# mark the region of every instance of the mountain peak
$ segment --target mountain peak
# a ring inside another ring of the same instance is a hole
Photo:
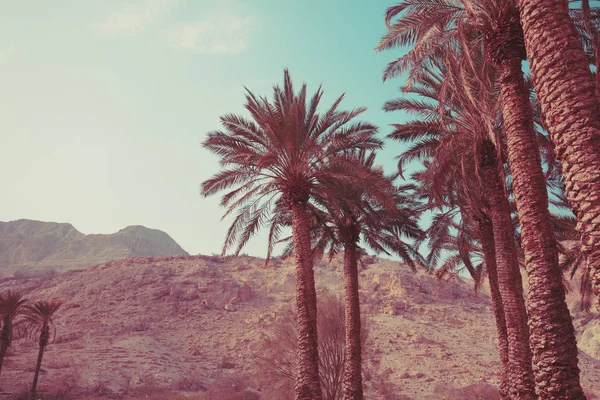
[[[148,228],[141,225],[134,225],[124,228],[113,234],[94,234],[86,235],[80,232],[68,223],[47,222],[25,219],[21,219],[13,221],[0,222],[0,275],[10,275],[15,271],[26,267],[38,269],[51,267],[58,270],[66,270],[76,268],[83,268],[93,265],[117,259],[129,257],[139,257],[189,255],[168,234],[160,230]]]

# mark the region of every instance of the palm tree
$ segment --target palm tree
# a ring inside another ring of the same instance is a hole
[[[22,298],[21,294],[9,291],[5,296],[0,296],[0,316],[2,319],[2,329],[0,335],[0,371],[1,373],[4,358],[11,344],[13,331],[13,324],[16,317],[23,313],[26,300]]]
[[[569,7],[571,17],[575,24],[577,30],[584,45],[584,50],[590,65],[594,67],[592,74],[594,78],[597,93],[595,93],[598,98],[600,86],[600,74],[598,74],[600,63],[600,58],[596,55],[600,55],[600,9],[597,7],[592,7],[589,0],[569,0],[572,6]]]
[[[313,259],[320,259],[327,253],[330,260],[342,250],[344,257],[345,309],[345,353],[343,381],[343,399],[363,399],[363,393],[361,367],[362,367],[361,322],[359,295],[358,266],[363,250],[360,246],[361,239],[375,253],[395,254],[414,268],[413,260],[422,260],[420,254],[404,239],[415,239],[422,234],[416,221],[419,211],[418,204],[411,195],[414,189],[412,185],[402,185],[395,188],[392,184],[393,178],[384,176],[382,168],[374,167],[375,152],[360,151],[346,154],[347,160],[355,165],[361,165],[364,171],[363,179],[372,182],[370,193],[365,192],[363,185],[346,185],[331,192],[337,197],[329,198],[327,193],[315,195],[315,205],[308,205],[308,213],[311,217],[311,231],[313,254]],[[287,257],[292,253],[293,239],[289,237],[279,240],[279,234],[282,226],[289,226],[291,222],[290,214],[281,209],[279,219],[271,227],[269,249],[273,248],[275,242],[288,242],[282,256]]]
[[[63,303],[59,301],[38,301],[32,305],[25,306],[25,323],[26,321],[25,331],[31,335],[39,331],[39,349],[35,372],[29,398],[31,400],[35,400],[36,396],[36,389],[44,351],[49,342],[50,336],[50,328],[53,324],[53,319],[54,315]]]
[[[329,247],[330,257],[336,252],[336,247],[342,247],[344,256],[344,267],[346,344],[343,385],[343,398],[347,400],[362,400],[363,394],[361,368],[362,368],[361,357],[362,350],[361,341],[361,318],[360,311],[358,265],[362,250],[360,246],[361,238],[368,248],[377,253],[396,254],[404,261],[414,267],[413,260],[421,260],[420,254],[410,245],[404,242],[405,238],[415,239],[421,234],[415,218],[418,214],[418,205],[409,196],[411,186],[401,186],[396,188],[395,194],[390,198],[396,205],[394,210],[389,210],[374,196],[365,196],[351,187],[340,188],[340,193],[345,193],[344,199],[354,200],[350,205],[342,200],[342,206],[337,210],[330,207],[327,216],[331,222],[334,235],[322,235],[316,247],[317,257],[322,253],[319,251]],[[374,157],[366,161],[367,168],[371,168]],[[392,187],[389,181],[387,186],[382,178],[382,185],[378,188]],[[382,196],[389,195],[390,191],[384,190]]]
[[[578,229],[581,235],[582,251],[585,255],[592,277],[595,295],[600,299],[600,179],[598,173],[600,169],[600,108],[597,99],[594,79],[580,37],[570,16],[568,2],[561,0],[519,0],[520,18],[524,34],[524,40],[534,84],[550,135],[555,145],[557,157],[560,160],[566,183],[566,195],[578,221]]]
[[[283,205],[290,212],[296,268],[296,295],[299,337],[298,364],[295,389],[297,399],[320,400],[322,396],[319,382],[316,296],[308,208],[315,196],[330,193],[329,198],[335,198],[334,189],[358,181],[370,192],[369,181],[361,179],[362,167],[350,162],[344,157],[347,152],[379,149],[383,143],[375,137],[377,128],[371,124],[352,121],[366,109],[361,108],[350,111],[338,111],[343,95],[323,114],[316,112],[323,92],[319,88],[307,105],[306,84],[295,94],[289,72],[285,70],[283,88],[274,86],[273,102],[264,97],[258,98],[248,90],[246,98],[246,107],[253,120],[235,115],[227,115],[220,118],[225,131],[211,132],[202,145],[221,157],[220,164],[224,169],[202,184],[202,195],[207,196],[229,188],[220,203],[227,208],[224,216],[239,210],[227,233],[223,253],[231,246],[237,245],[236,255],[262,225],[275,225],[280,216],[275,210],[277,205]]]
[[[473,51],[483,45],[489,60],[498,67],[503,126],[507,141],[508,159],[513,181],[513,188],[523,236],[522,244],[529,280],[528,306],[531,348],[536,379],[536,392],[542,398],[557,398],[561,396],[576,398],[583,395],[579,380],[577,349],[573,326],[565,300],[556,242],[550,223],[547,194],[528,91],[521,67],[525,52],[518,10],[512,0],[463,1],[449,0],[437,1],[411,0],[388,9],[386,16],[389,31],[380,44],[380,49],[415,43],[414,47],[408,54],[393,62],[386,72],[386,76],[392,76],[411,68],[412,76],[420,76],[433,57],[441,57],[441,53],[460,50],[464,65],[473,64]],[[510,395],[522,398],[536,397],[527,387],[513,387],[516,391]],[[398,16],[398,20],[392,24],[392,20]],[[490,169],[485,178],[492,174]]]
[[[493,68],[480,51],[480,56],[474,59],[470,67],[461,63],[461,59],[448,54],[444,60],[439,59],[405,91],[422,96],[417,100],[406,98],[387,102],[383,109],[390,111],[405,111],[418,114],[420,119],[397,125],[390,138],[412,144],[408,150],[399,156],[399,168],[403,170],[405,163],[419,159],[428,160],[425,173],[419,175],[424,183],[433,206],[460,207],[462,216],[472,216],[472,230],[480,235],[493,299],[499,339],[501,360],[510,362],[502,366],[502,390],[511,392],[511,397],[528,398],[534,397],[534,389],[526,311],[509,206],[501,174],[503,147],[499,129],[495,126],[497,117]],[[449,262],[468,261],[465,249]],[[438,257],[437,252],[431,252],[431,261]],[[475,71],[468,72],[470,68],[479,68]],[[510,340],[505,348],[506,337]]]

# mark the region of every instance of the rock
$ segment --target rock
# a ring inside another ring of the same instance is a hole
[[[169,295],[170,294],[170,290],[168,288],[162,287],[164,288],[161,288],[154,290],[152,294],[152,298],[155,300],[157,300]]]
[[[589,355],[597,360],[600,360],[600,321],[592,321],[586,325],[583,329],[583,333],[578,341],[579,348]]]
[[[197,290],[193,289],[187,289],[185,292],[184,299],[189,301],[190,300],[195,300],[199,298],[199,295]]]
[[[183,298],[184,293],[182,289],[175,287],[171,287],[170,291],[169,296],[171,299],[179,299]]]
[[[238,290],[237,296],[239,300],[239,301],[244,302],[250,300],[253,295],[253,291],[251,287],[248,284],[244,283]]]
[[[213,307],[213,303],[207,299],[205,297],[203,300],[202,298],[201,305],[206,309],[214,308]]]
[[[420,334],[417,334],[411,337],[411,342],[418,344],[424,344],[430,342],[424,336]]]
[[[399,315],[406,311],[408,308],[408,304],[403,301],[396,301],[396,302],[392,304],[392,315]]]
[[[231,312],[233,312],[237,310],[237,306],[236,308],[235,304],[229,303],[227,303],[224,307],[225,310]]]
[[[195,347],[192,347],[188,348],[187,353],[193,356],[197,356],[200,355],[200,351],[199,348],[194,346]]]

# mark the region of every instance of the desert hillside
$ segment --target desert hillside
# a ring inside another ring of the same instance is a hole
[[[83,268],[112,260],[130,257],[188,255],[169,235],[162,231],[141,226],[130,226],[112,234],[94,234],[86,235],[80,232],[70,224],[38,221],[22,219],[8,222],[0,222],[0,276],[10,275],[19,270],[31,269],[31,270],[52,268],[61,271],[77,268]]]
[[[33,300],[57,298],[65,302],[56,319],[56,338],[45,353],[39,387],[46,398],[111,399],[145,398],[160,399],[248,399],[285,400],[290,380],[269,371],[259,362],[274,350],[266,340],[289,315],[294,299],[294,271],[291,261],[275,261],[265,268],[264,260],[251,257],[225,258],[202,256],[119,260],[84,270],[70,271],[52,278],[4,279],[0,282],[0,293],[17,289]],[[476,296],[469,282],[458,278],[443,283],[425,271],[414,272],[398,262],[372,257],[360,274],[362,310],[368,335],[365,346],[364,373],[367,399],[433,400],[438,399],[495,399],[499,363],[496,348],[496,334],[489,298],[484,291]],[[583,386],[590,395],[600,392],[600,329],[595,316],[576,312],[575,323],[580,341],[580,364]],[[16,340],[3,366],[0,386],[8,398],[24,391],[32,378],[37,352],[36,342],[21,337]],[[320,295],[336,296],[343,292],[340,259],[331,263],[321,262],[316,268],[316,280]]]

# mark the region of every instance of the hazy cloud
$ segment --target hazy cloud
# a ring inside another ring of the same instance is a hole
[[[243,52],[248,46],[247,38],[256,25],[256,21],[254,17],[247,14],[237,14],[233,10],[225,9],[220,9],[209,12],[200,19],[187,23],[182,23],[172,27],[169,31],[169,37],[174,46],[179,48],[207,54],[231,54]]]
[[[128,2],[121,5],[120,9],[114,11],[104,20],[97,24],[98,29],[106,33],[117,34],[132,34],[140,32],[147,26],[168,12],[173,6],[176,0],[136,0],[138,1]]]
[[[188,4],[201,5],[198,16],[186,15],[188,20],[179,22],[175,21],[163,21],[160,27],[150,28],[155,32],[162,32],[162,38],[176,48],[206,54],[234,54],[243,52],[248,46],[248,38],[256,26],[256,19],[241,0],[189,0]],[[123,4],[108,15],[106,19],[97,24],[97,28],[102,32],[115,35],[135,34],[145,30],[148,26],[163,19],[172,10],[186,1],[182,0],[134,0]]]

